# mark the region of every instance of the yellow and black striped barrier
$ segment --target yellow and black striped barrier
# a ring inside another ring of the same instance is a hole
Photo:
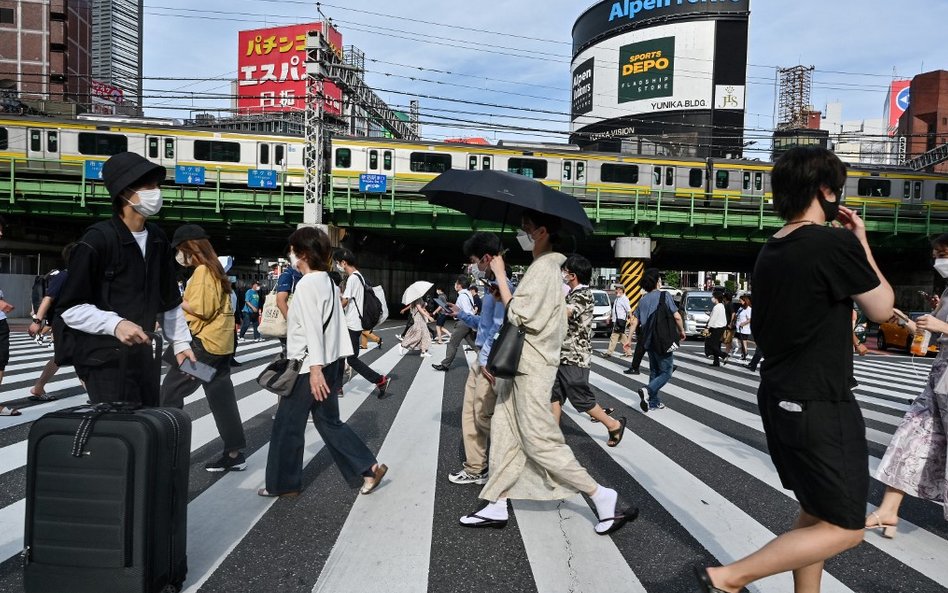
[[[619,282],[624,288],[626,296],[629,298],[631,311],[635,311],[642,295],[640,285],[645,269],[645,261],[640,259],[627,259],[621,261],[619,268]]]

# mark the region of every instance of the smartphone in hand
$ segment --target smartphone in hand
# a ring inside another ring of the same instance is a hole
[[[180,371],[206,383],[211,381],[216,374],[216,368],[201,362],[194,362],[189,359],[185,359],[179,367]]]

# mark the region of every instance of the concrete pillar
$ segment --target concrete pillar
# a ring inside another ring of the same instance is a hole
[[[618,263],[618,282],[623,285],[625,292],[629,299],[631,310],[635,311],[642,295],[641,282],[644,273],[646,262],[650,259],[651,249],[651,240],[646,237],[618,237],[614,243],[614,253]]]

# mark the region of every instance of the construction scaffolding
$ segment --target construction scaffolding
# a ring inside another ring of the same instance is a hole
[[[814,66],[807,67],[800,65],[794,67],[778,69],[779,88],[778,95],[778,122],[777,129],[783,130],[802,129],[807,128],[807,120],[811,105],[810,101]]]

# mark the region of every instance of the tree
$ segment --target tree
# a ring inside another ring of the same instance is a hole
[[[679,271],[669,271],[664,273],[664,285],[669,287],[676,288],[680,288],[681,279]]]

